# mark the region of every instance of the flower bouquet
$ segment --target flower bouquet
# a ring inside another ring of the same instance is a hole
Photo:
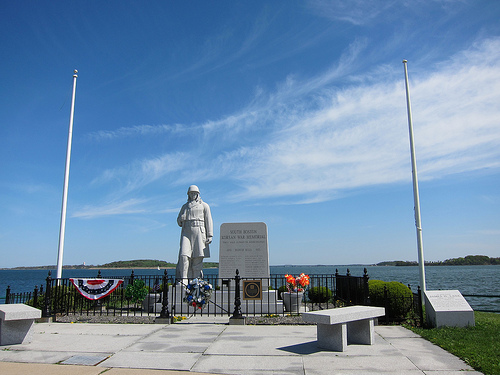
[[[286,311],[293,313],[300,313],[301,309],[301,305],[304,293],[304,289],[310,284],[309,276],[303,273],[302,273],[297,277],[287,274],[285,276],[287,292],[282,293],[284,306]]]
[[[199,309],[203,309],[208,303],[211,297],[213,289],[212,285],[200,278],[196,278],[191,280],[185,289],[185,294],[184,301],[189,305],[195,307]]]
[[[303,273],[302,273],[297,277],[295,278],[294,276],[290,275],[289,274],[285,275],[286,283],[286,287],[289,293],[290,292],[303,292],[307,287],[310,283],[309,276]]]

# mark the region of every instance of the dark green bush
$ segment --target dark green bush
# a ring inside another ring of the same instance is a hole
[[[403,319],[412,308],[413,298],[413,294],[409,288],[402,283],[394,281],[386,282],[379,280],[369,280],[369,290],[370,302],[372,306],[386,307],[386,314],[396,319]],[[387,307],[386,304],[384,293],[384,287],[387,287]]]
[[[312,303],[324,303],[329,301],[332,299],[333,293],[331,290],[326,287],[322,286],[318,287],[313,287],[309,288],[308,293],[309,301]]]
[[[125,297],[131,301],[133,303],[142,303],[142,302],[146,297],[148,293],[148,289],[144,281],[140,279],[136,279],[132,284],[127,285],[125,292]]]

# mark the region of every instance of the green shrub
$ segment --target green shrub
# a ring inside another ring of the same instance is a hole
[[[322,286],[318,287],[313,287],[309,288],[308,293],[309,301],[312,303],[324,303],[330,301],[333,295],[332,291],[326,287]]]
[[[396,319],[404,319],[409,311],[411,310],[413,302],[413,294],[409,288],[402,283],[394,281],[386,282],[379,280],[369,280],[369,289],[370,303],[374,306],[386,307],[388,311],[385,312],[390,316]],[[384,293],[384,287],[387,287],[387,307],[386,304]]]
[[[144,281],[140,279],[136,279],[132,284],[127,285],[125,292],[125,297],[131,301],[133,303],[137,303],[135,304],[141,303],[146,297],[148,293],[148,289]]]

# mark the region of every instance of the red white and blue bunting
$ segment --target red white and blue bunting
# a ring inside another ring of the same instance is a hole
[[[105,297],[109,295],[117,288],[123,283],[123,280],[117,279],[76,279],[70,278],[70,280],[76,288],[81,295],[90,300],[98,300]]]

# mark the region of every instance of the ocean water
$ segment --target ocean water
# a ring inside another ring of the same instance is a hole
[[[426,286],[428,290],[437,290],[441,289],[458,290],[465,295],[491,295],[500,296],[500,266],[429,266],[425,267],[426,275]],[[419,284],[419,269],[415,266],[404,267],[400,266],[322,265],[286,265],[284,266],[270,266],[271,275],[284,275],[288,273],[298,276],[302,272],[311,275],[333,274],[338,270],[340,274],[345,275],[348,268],[352,276],[362,276],[365,267],[370,278],[386,281],[397,281],[410,286],[414,292]],[[7,286],[10,285],[11,291],[17,293],[33,291],[35,285],[44,285],[48,274],[48,270],[0,270],[0,303],[4,302]],[[500,298],[465,297],[474,309],[500,312]],[[64,269],[62,278],[76,277],[87,278],[97,276],[97,270],[81,269],[68,270]],[[118,270],[101,270],[102,277],[109,278],[117,278],[130,276],[132,269],[120,269]],[[163,275],[164,270],[146,269],[134,270],[135,275]],[[218,273],[218,269],[205,269],[204,274],[213,275]],[[167,270],[169,276],[173,276],[175,272],[174,268]],[[52,276],[55,277],[56,271],[52,269]]]

